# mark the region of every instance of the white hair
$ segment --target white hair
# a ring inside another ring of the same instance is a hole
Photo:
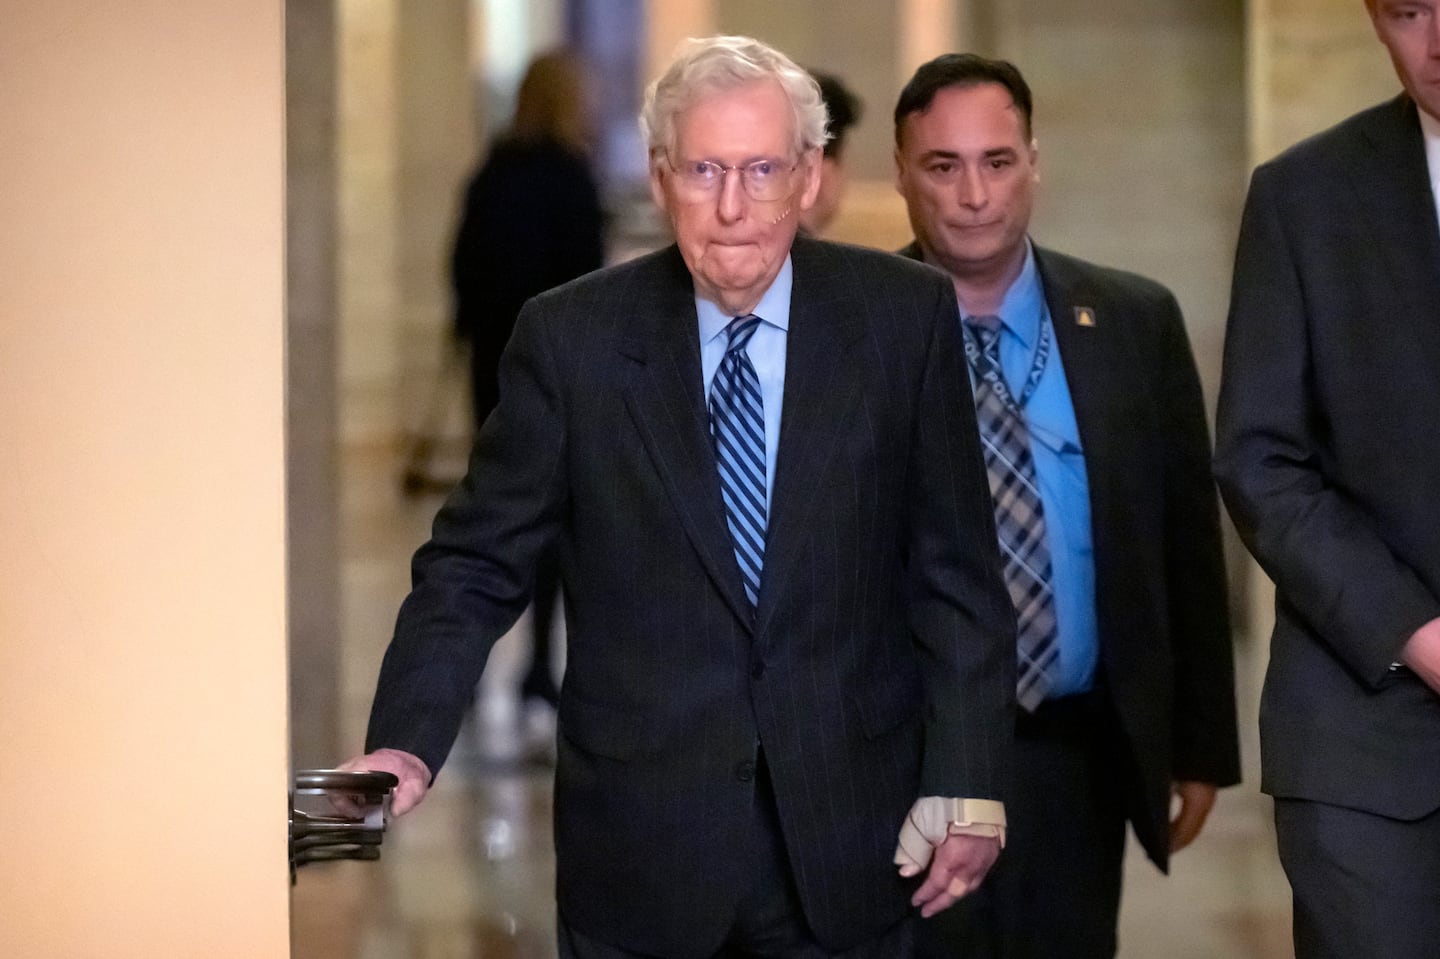
[[[756,39],[740,36],[716,36],[684,41],[667,71],[647,88],[640,118],[641,132],[650,151],[673,151],[676,146],[676,117],[700,99],[714,93],[734,89],[768,79],[779,82],[791,106],[796,154],[823,146],[827,140],[827,111],[817,83],[810,74],[782,53]]]

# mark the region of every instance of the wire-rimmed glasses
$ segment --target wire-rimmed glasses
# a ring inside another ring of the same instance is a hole
[[[790,174],[799,166],[798,162],[790,163],[779,158],[760,158],[744,164],[729,166],[706,160],[668,161],[683,191],[694,200],[708,199],[718,194],[722,188],[726,174],[734,171],[739,175],[746,194],[756,202],[773,202],[784,198],[790,190]]]

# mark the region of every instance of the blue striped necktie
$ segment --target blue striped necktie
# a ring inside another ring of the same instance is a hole
[[[745,349],[761,320],[753,314],[734,318],[726,329],[729,338],[726,353],[713,379],[709,400],[712,436],[728,523],[745,590],[753,611],[758,602],[764,556],[767,521],[766,458],[763,401],[757,374]]]
[[[998,538],[1004,563],[1004,577],[1016,612],[1018,657],[1017,700],[1022,708],[1034,712],[1057,679],[1059,650],[1051,565],[1043,506],[1037,486],[1029,433],[1024,413],[1005,385],[998,355],[1000,318],[996,316],[971,316],[964,321],[979,347],[967,343],[967,351],[974,373],[974,398],[995,513]]]

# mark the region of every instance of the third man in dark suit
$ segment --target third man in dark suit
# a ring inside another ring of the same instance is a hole
[[[1277,586],[1276,619],[1261,706],[1262,788],[1274,798],[1280,857],[1294,894],[1294,944],[1298,959],[1418,959],[1440,955],[1440,212],[1440,11],[1435,0],[1370,0],[1366,6],[1404,86],[1403,93],[1291,148],[1254,171],[1239,239],[1221,387],[1215,467],[1224,499],[1245,542]]]
[[[952,53],[922,65],[902,93],[895,111],[897,177],[917,241],[904,252],[943,270],[955,286],[1002,547],[1019,630],[1015,787],[1007,796],[1011,842],[990,880],[975,896],[921,930],[927,955],[1045,959],[1114,956],[1126,820],[1157,867],[1196,837],[1220,788],[1239,780],[1231,646],[1216,498],[1208,467],[1210,448],[1201,391],[1179,309],[1170,291],[1145,278],[1084,262],[1031,243],[1027,231],[1039,175],[1029,87],[1013,64]]]

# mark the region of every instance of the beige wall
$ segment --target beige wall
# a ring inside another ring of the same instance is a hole
[[[85,0],[10,0],[0,35],[0,450],[0,744],[0,955],[35,959],[287,956],[287,920],[282,411],[283,207],[283,7],[274,0],[96,3]]]

